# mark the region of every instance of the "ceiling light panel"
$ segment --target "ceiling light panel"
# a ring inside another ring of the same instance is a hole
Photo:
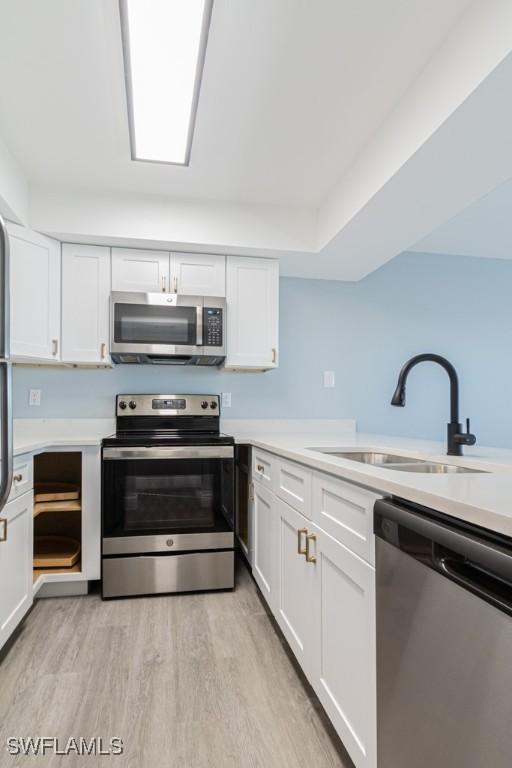
[[[212,6],[212,0],[121,0],[120,5],[132,155],[132,159],[156,162],[188,165]]]

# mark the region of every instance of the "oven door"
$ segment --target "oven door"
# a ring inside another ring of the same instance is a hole
[[[111,296],[111,352],[156,355],[188,355],[201,354],[203,345],[203,298],[194,296],[180,296],[176,294],[113,292]]]
[[[234,446],[202,446],[164,447],[156,446],[139,448],[117,447],[104,447],[102,467],[102,509],[103,555],[116,555],[132,553],[187,551],[233,548],[234,510]]]

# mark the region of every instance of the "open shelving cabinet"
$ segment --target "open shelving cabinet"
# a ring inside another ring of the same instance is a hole
[[[78,451],[40,453],[34,457],[34,558],[33,579],[35,584],[40,576],[51,574],[66,576],[81,573],[82,567],[82,453]]]

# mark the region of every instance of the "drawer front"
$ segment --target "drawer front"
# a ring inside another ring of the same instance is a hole
[[[224,552],[206,552],[175,555],[165,555],[103,558],[102,589],[104,598],[153,594],[161,594],[234,588],[234,551]]]
[[[13,466],[13,479],[9,496],[9,501],[17,498],[28,491],[32,490],[33,486],[33,459],[32,455],[22,455],[14,459]]]
[[[261,483],[268,488],[273,489],[274,481],[276,457],[264,451],[261,451],[256,448],[252,448],[252,479]]]
[[[375,561],[375,554],[373,524],[373,509],[375,501],[382,496],[329,475],[322,473],[315,472],[313,478],[312,506],[313,512],[313,520],[315,524],[369,563],[373,565]]]
[[[297,463],[281,459],[276,460],[276,478],[275,491],[277,496],[308,518],[312,520],[311,499],[312,475],[311,470]]]

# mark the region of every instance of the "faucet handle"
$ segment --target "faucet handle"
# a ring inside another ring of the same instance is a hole
[[[476,442],[476,436],[470,432],[470,419],[466,417],[466,433],[464,437],[464,441],[466,445],[474,445]]]

